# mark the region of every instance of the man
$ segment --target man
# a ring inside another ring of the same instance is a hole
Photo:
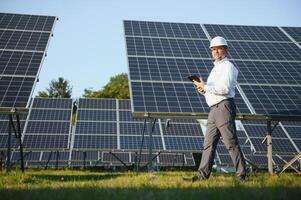
[[[216,147],[221,135],[225,145],[229,152],[236,170],[236,179],[240,180],[244,180],[246,176],[245,161],[238,143],[238,139],[236,133],[235,119],[236,115],[236,108],[234,100],[236,83],[237,81],[238,71],[234,65],[227,59],[228,46],[226,40],[222,37],[217,36],[211,40],[210,47],[213,59],[214,59],[214,67],[210,73],[206,83],[202,80],[198,81],[194,80],[193,83],[197,88],[199,93],[205,96],[206,101],[210,109],[208,117],[205,137],[201,162],[198,170],[198,174],[192,177],[183,177],[184,180],[190,180],[195,181],[201,179],[208,179],[210,175],[215,155]]]

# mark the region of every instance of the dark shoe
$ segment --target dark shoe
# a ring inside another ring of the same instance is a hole
[[[236,181],[243,182],[247,180],[248,179],[246,175],[242,175],[244,176],[236,176],[235,180],[236,178]]]
[[[192,177],[182,176],[183,181],[184,180],[185,181],[189,181],[194,182],[199,180],[203,180],[206,178],[202,177],[199,173],[198,175],[190,176]]]

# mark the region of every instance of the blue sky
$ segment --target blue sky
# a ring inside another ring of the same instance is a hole
[[[96,90],[100,89],[109,81],[110,77],[124,72],[128,72],[124,34],[122,21],[125,19],[132,20],[162,21],[173,22],[200,23],[246,25],[285,26],[301,26],[301,0],[252,0],[247,1],[239,0],[217,0],[213,1],[207,0],[184,0],[180,1],[174,0],[62,0],[0,0],[0,12],[27,14],[48,15],[59,17],[54,30],[54,37],[52,37],[48,50],[48,55],[45,59],[39,78],[41,78],[35,89],[35,93],[48,87],[50,81],[59,77],[63,77],[71,82],[73,89],[73,97],[78,97],[82,96],[84,89],[87,88]]]

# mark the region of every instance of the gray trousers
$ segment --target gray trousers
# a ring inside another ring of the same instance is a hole
[[[236,115],[236,107],[233,99],[226,99],[218,104],[210,107],[210,111],[208,117],[206,132],[203,148],[202,159],[198,170],[201,175],[205,178],[209,178],[214,160],[216,148],[219,140],[221,135],[225,145],[230,155],[236,170],[236,176],[245,176],[246,174],[245,161],[242,153],[238,143],[238,139],[236,133],[235,119]]]

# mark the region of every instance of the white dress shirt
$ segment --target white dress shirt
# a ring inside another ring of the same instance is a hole
[[[237,81],[238,71],[234,65],[225,57],[225,58],[218,62],[214,62],[214,67],[210,73],[208,77],[207,82],[204,88],[205,90],[205,97],[206,101],[209,106],[209,107],[214,105],[220,102],[225,99],[232,98],[235,96],[235,88]]]

